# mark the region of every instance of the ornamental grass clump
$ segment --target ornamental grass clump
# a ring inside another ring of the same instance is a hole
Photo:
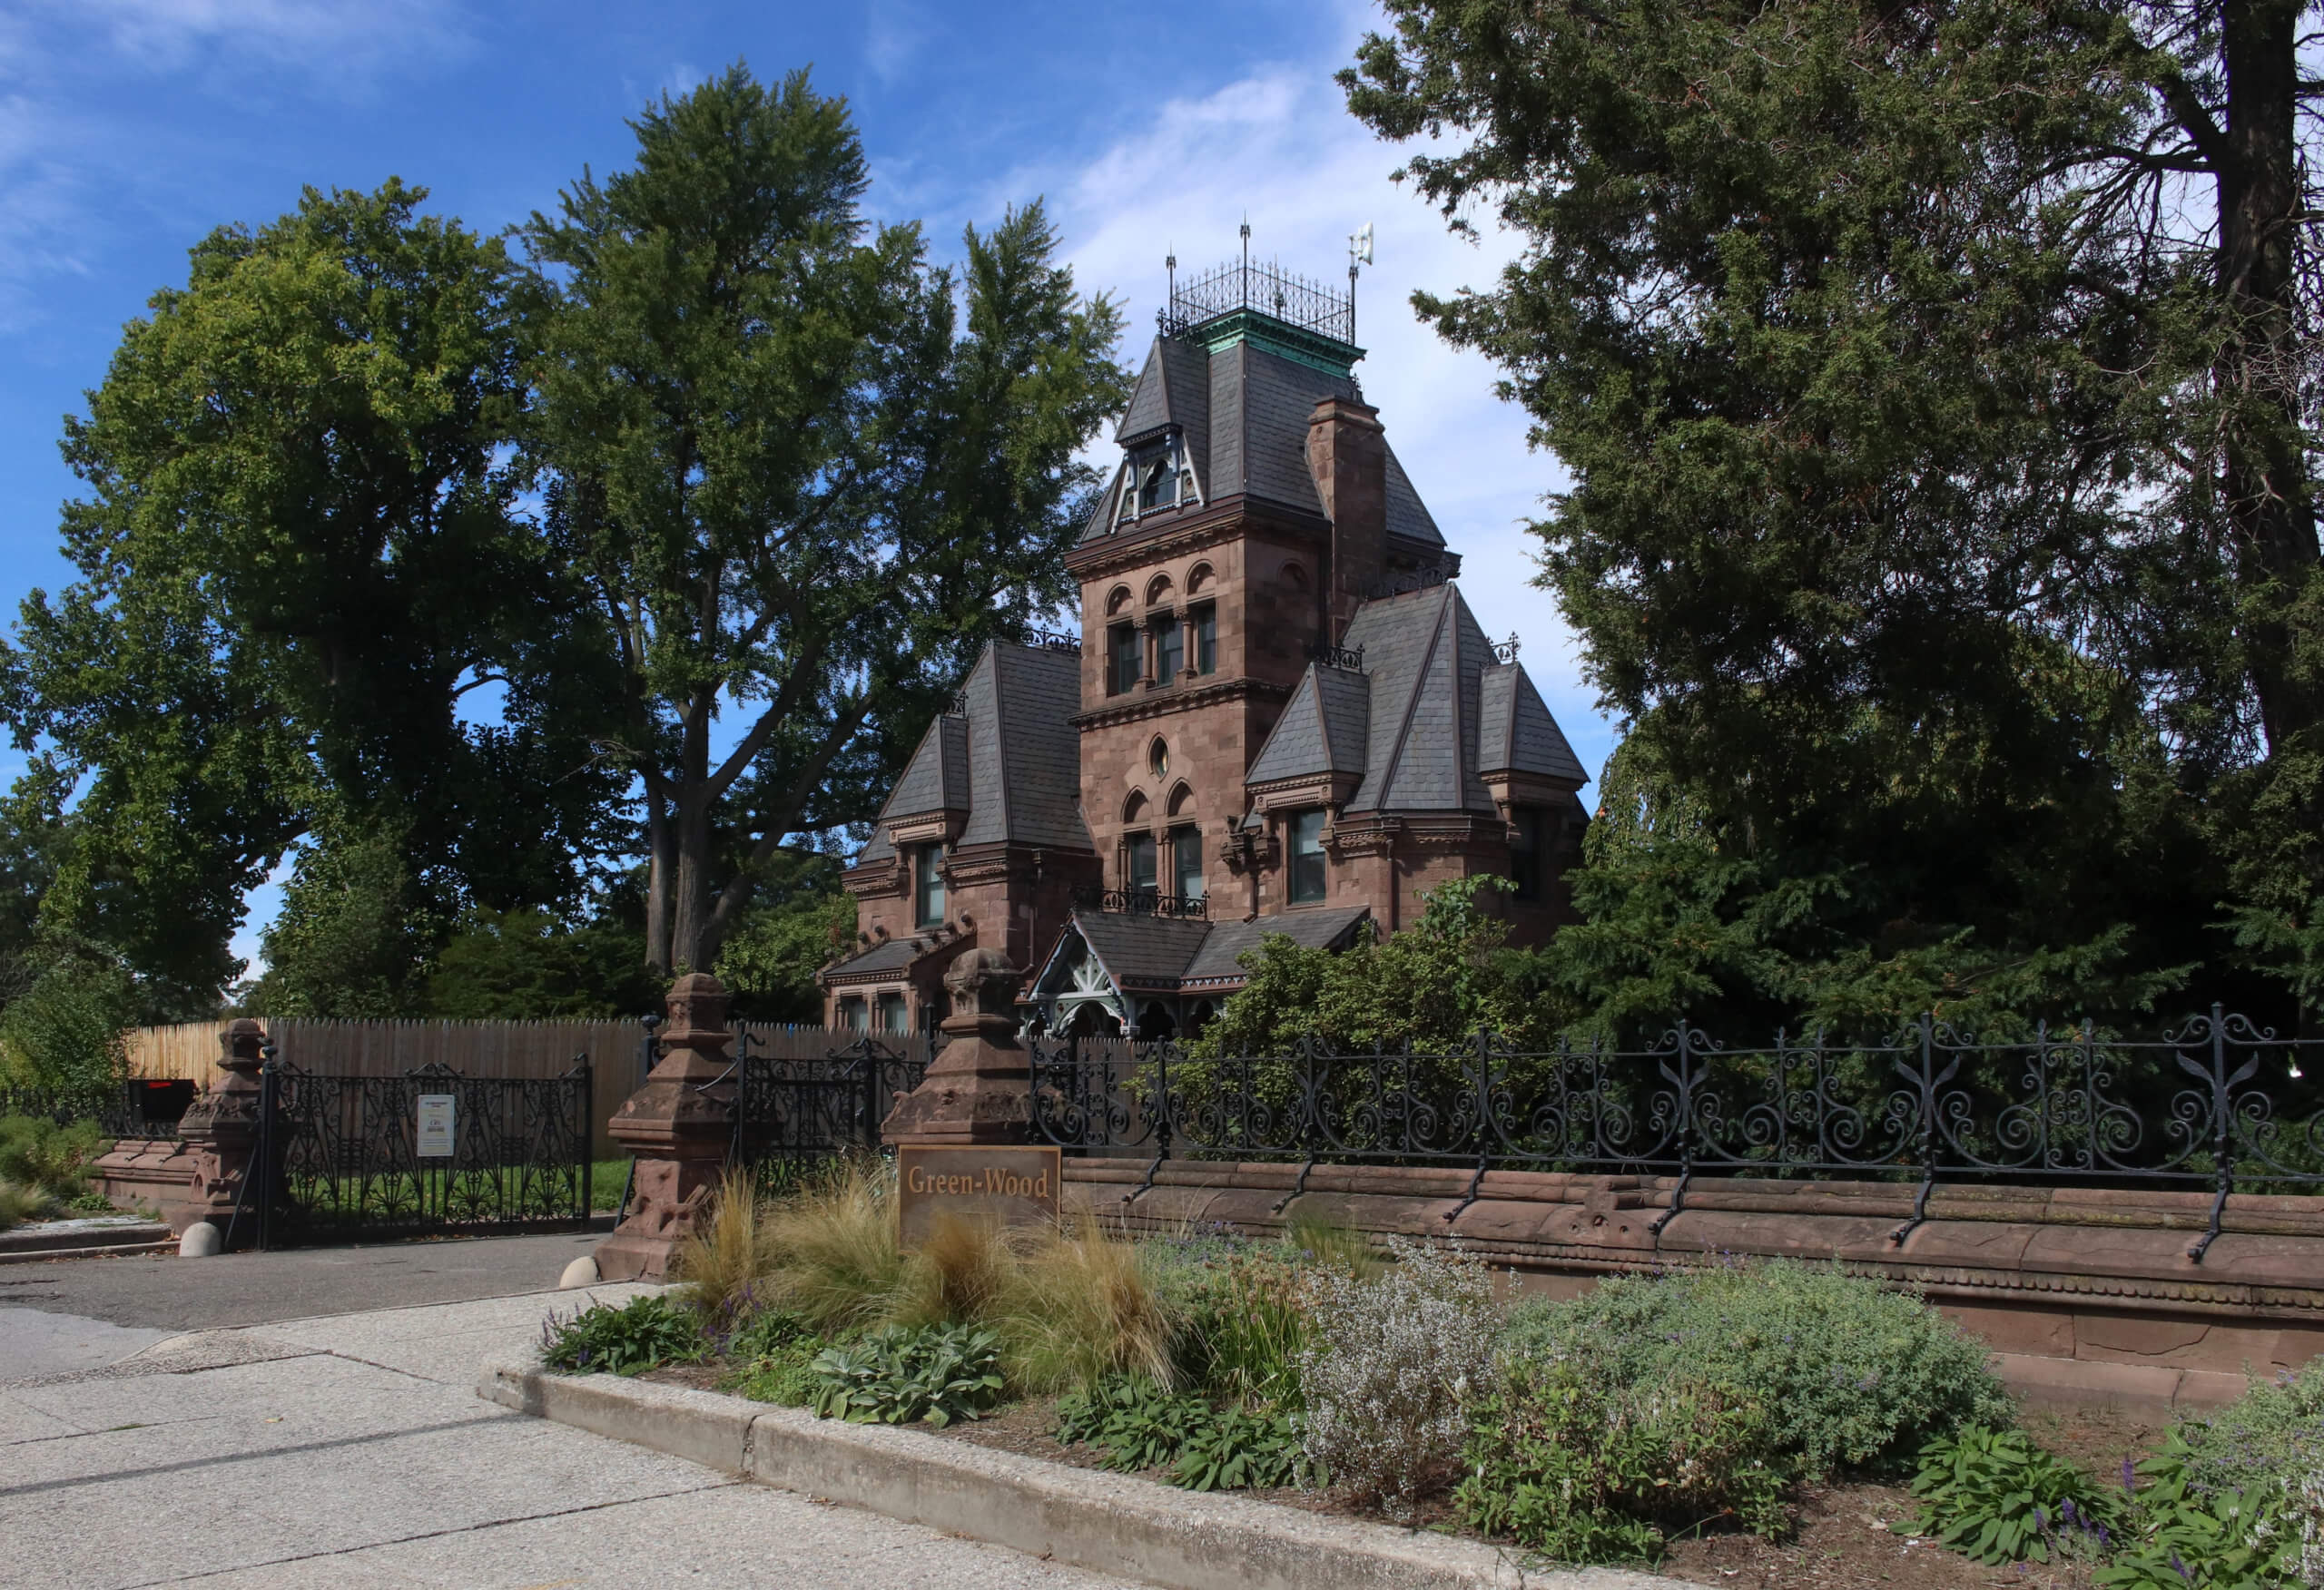
[[[872,1155],[862,1155],[838,1163],[793,1193],[769,1205],[761,1217],[773,1257],[765,1300],[799,1316],[818,1334],[832,1338],[885,1323],[899,1297],[906,1261],[898,1242],[892,1169]]]
[[[1321,1269],[1306,1276],[1307,1335],[1295,1358],[1305,1457],[1353,1500],[1396,1518],[1409,1518],[1419,1501],[1452,1482],[1469,1429],[1468,1406],[1492,1384],[1495,1325],[1489,1273],[1482,1262],[1448,1249],[1393,1238],[1388,1247],[1393,1261],[1375,1281]]]
[[[1167,1388],[1173,1383],[1173,1347],[1181,1328],[1182,1310],[1164,1293],[1157,1272],[1161,1263],[1147,1245],[1113,1239],[1094,1218],[1084,1216],[1061,1228],[1038,1232],[1018,1248],[993,1302],[990,1316],[1002,1342],[1010,1382],[1035,1395],[1087,1389],[1107,1375],[1134,1373]]]
[[[1512,1355],[1575,1361],[1610,1385],[1641,1389],[1682,1383],[1724,1388],[1757,1401],[1764,1408],[1776,1451],[1805,1477],[1823,1478],[1843,1469],[1900,1467],[1928,1438],[1974,1424],[2000,1428],[2014,1421],[2012,1403],[1986,1364],[1988,1350],[1915,1298],[1829,1267],[1772,1260],[1665,1276],[1619,1278],[1572,1301],[1527,1304],[1512,1313],[1503,1338]]]
[[[781,1258],[768,1214],[748,1172],[730,1170],[721,1182],[710,1215],[681,1245],[675,1257],[675,1273],[685,1284],[689,1299],[717,1336],[724,1336],[746,1315],[776,1271]]]

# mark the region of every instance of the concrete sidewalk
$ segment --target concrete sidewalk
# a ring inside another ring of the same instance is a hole
[[[1094,1590],[1125,1583],[734,1479],[689,1463],[489,1406],[473,1394],[481,1366],[525,1353],[547,1312],[586,1301],[582,1293],[545,1293],[293,1320],[171,1338],[114,1365],[0,1384],[0,1585],[96,1587],[187,1585],[212,1586],[618,1586],[668,1584],[831,1586],[836,1590],[929,1585],[979,1590],[1036,1586]],[[619,1301],[639,1288],[598,1287],[586,1297]]]

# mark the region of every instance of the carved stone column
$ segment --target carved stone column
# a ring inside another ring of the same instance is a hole
[[[965,950],[950,967],[943,981],[953,997],[955,1013],[940,1025],[950,1039],[915,1091],[901,1099],[883,1124],[882,1140],[891,1144],[956,1145],[1019,1143],[1030,1141],[1029,1057],[1016,1035],[1015,999],[1024,974],[1000,951],[989,948]]]
[[[675,1251],[708,1215],[732,1139],[733,1083],[717,1081],[729,1068],[728,994],[714,977],[693,972],[675,980],[667,996],[661,1056],[641,1086],[625,1100],[608,1123],[610,1134],[636,1156],[631,1200],[616,1230],[594,1251],[600,1275],[606,1281],[667,1281]]]
[[[210,1221],[223,1234],[231,1225],[237,1244],[255,1241],[261,1212],[256,1202],[262,1191],[251,1185],[261,1124],[261,1084],[259,1074],[267,1035],[258,1020],[238,1017],[221,1034],[220,1074],[189,1107],[180,1124],[180,1135],[193,1163],[184,1194],[162,1212],[173,1233],[181,1234],[196,1222]]]

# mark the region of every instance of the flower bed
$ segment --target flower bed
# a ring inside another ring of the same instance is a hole
[[[2131,1477],[2099,1475],[2022,1432],[1980,1347],[1922,1303],[1829,1269],[1774,1262],[1610,1281],[1572,1302],[1521,1301],[1458,1250],[1303,1226],[1266,1242],[1216,1230],[1128,1241],[1093,1226],[1031,1234],[948,1226],[915,1253],[898,1250],[884,1173],[873,1162],[767,1204],[737,1184],[684,1258],[681,1291],[553,1323],[544,1341],[551,1368],[658,1373],[845,1419],[915,1424],[1056,1460],[1142,1473],[1192,1489],[1234,1489],[1512,1542],[1561,1561],[1657,1563],[1718,1582],[1786,1576],[1774,1564],[1863,1558],[1866,1579],[1950,1585],[2030,1559],[2017,1582],[2116,1587],[2301,1585],[2302,1535],[2324,1510],[2324,1371],[2172,1432]]]

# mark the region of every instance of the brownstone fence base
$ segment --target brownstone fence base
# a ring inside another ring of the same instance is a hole
[[[1493,1266],[1513,1268],[1522,1287],[1553,1296],[1577,1295],[1608,1275],[1705,1266],[1748,1255],[1828,1261],[1921,1293],[1994,1348],[2003,1377],[2029,1399],[2161,1408],[2216,1405],[2243,1393],[2249,1374],[2270,1378],[2324,1352],[2324,1198],[2236,1196],[2200,1265],[2187,1252],[2210,1219],[2209,1193],[2030,1187],[1938,1188],[1923,1222],[1894,1242],[1891,1238],[1913,1216],[1913,1185],[1698,1179],[1665,1222],[1676,1179],[1490,1172],[1464,1208],[1472,1172],[1366,1166],[1314,1167],[1300,1195],[1278,1211],[1300,1174],[1296,1164],[1167,1162],[1141,1193],[1147,1165],[1120,1160],[1067,1161],[1067,1202],[1139,1230],[1173,1232],[1220,1222],[1251,1232],[1276,1230],[1304,1213],[1373,1233],[1454,1237]]]

